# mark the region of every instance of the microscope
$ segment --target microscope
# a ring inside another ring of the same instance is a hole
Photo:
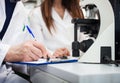
[[[92,4],[88,4],[86,5],[82,8],[80,8],[85,10],[85,17],[84,15],[85,19],[76,18],[72,19],[72,23],[74,24],[74,40],[72,44],[72,56],[75,57],[79,57],[80,55],[79,50],[83,51],[81,52],[86,52],[93,43],[94,41],[91,39],[85,40],[81,42],[80,43],[77,39],[77,31],[79,27],[80,29],[80,33],[83,32],[85,34],[89,34],[91,38],[92,37],[96,39],[97,36],[99,31],[100,23],[100,19],[99,12],[96,6],[97,5]]]
[[[111,4],[109,0],[81,0],[81,4],[80,2],[81,7],[85,10],[86,14],[85,15],[85,19],[82,19],[76,18],[72,20],[72,23],[74,23],[74,40],[72,44],[72,46],[73,56],[78,57],[79,57],[79,62],[90,63],[106,63],[106,60],[105,62],[104,58],[107,59],[110,58],[110,60],[115,60],[115,42],[114,36],[115,32],[114,33],[115,27],[115,18],[113,9]],[[77,39],[77,28],[80,27],[80,32],[85,32],[85,34],[90,34],[90,36],[95,38],[95,39],[94,43],[92,40],[86,40],[82,42],[79,42]],[[79,50],[83,50],[81,51],[85,52],[84,55],[80,56]],[[107,58],[106,57],[107,55]]]
[[[100,23],[100,21],[96,19],[84,19],[74,18],[76,19],[72,19],[72,23],[74,23],[74,40],[72,44],[72,56],[75,57],[79,57],[80,55],[79,51],[80,53],[79,49],[80,50],[84,52],[86,52],[93,43],[93,40],[91,39],[85,40],[81,42],[80,43],[77,39],[77,32],[78,28],[82,28],[80,30],[80,32],[84,32],[84,34],[90,34],[90,36],[96,38],[96,37],[98,33],[97,34],[98,31],[99,30],[94,28],[99,28],[99,26],[98,26]]]

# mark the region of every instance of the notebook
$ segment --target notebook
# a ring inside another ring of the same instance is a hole
[[[55,64],[65,63],[69,63],[78,62],[78,59],[76,58],[71,58],[67,59],[51,59],[48,61],[45,59],[39,59],[38,61],[24,62],[12,62],[16,64],[29,65],[42,65]]]

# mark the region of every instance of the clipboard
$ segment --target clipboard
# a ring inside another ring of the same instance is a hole
[[[12,62],[15,64],[28,65],[37,65],[35,66],[40,65],[42,65],[55,64],[68,63],[78,62],[78,59],[53,59],[50,61],[45,60],[47,59],[39,59],[38,61],[24,62]]]

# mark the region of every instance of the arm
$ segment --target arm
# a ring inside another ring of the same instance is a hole
[[[4,61],[9,62],[24,61],[33,61],[37,60],[41,57],[45,57],[46,59],[47,55],[47,52],[43,45],[36,41],[28,41],[26,42],[15,46],[11,46],[7,52],[5,57],[4,60]]]
[[[18,61],[16,62],[27,61],[33,61],[37,60],[42,57],[47,58],[47,53],[48,53],[43,45],[36,41],[28,41],[20,44],[14,45],[16,46],[11,46],[3,44],[0,44],[0,66],[2,65],[3,61],[10,62],[14,62]],[[13,67],[13,69],[17,71],[18,72],[25,73],[23,74],[28,74],[27,69],[26,71],[27,67],[26,65],[18,65],[9,63],[5,63]]]
[[[1,61],[0,59],[0,65],[1,65],[3,61],[9,62],[22,61],[33,61],[37,60],[41,57],[45,57],[46,58],[47,57],[47,53],[48,53],[43,45],[36,41],[27,41],[27,42],[20,44],[19,44],[15,46],[11,46],[3,44],[0,44],[0,57]]]

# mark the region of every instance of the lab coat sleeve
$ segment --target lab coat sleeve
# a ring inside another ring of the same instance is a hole
[[[52,54],[53,54],[53,52],[47,48],[44,42],[43,29],[41,28],[45,28],[40,25],[44,23],[43,20],[43,18],[42,18],[40,9],[36,8],[37,9],[32,10],[29,16],[29,20],[30,26],[33,31],[35,35],[35,39],[45,46],[49,53]],[[42,21],[41,22],[41,20],[42,20]]]
[[[0,66],[1,66],[7,53],[10,47],[9,45],[4,44],[0,43]]]

